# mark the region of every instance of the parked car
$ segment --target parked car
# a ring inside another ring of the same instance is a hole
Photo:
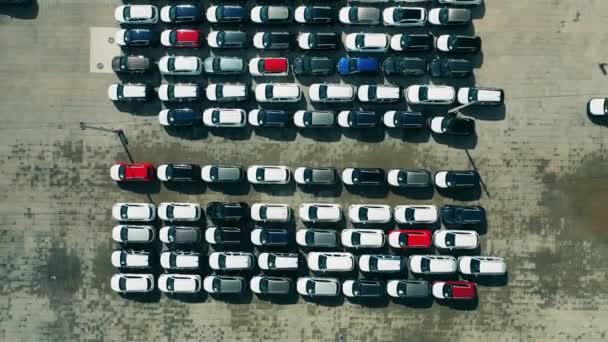
[[[439,300],[474,300],[477,295],[477,288],[476,284],[471,282],[465,281],[437,281],[433,283],[432,288],[432,292],[434,297]]]
[[[287,58],[281,57],[276,58],[254,58],[250,60],[249,65],[249,71],[252,76],[287,76],[289,69],[289,63]]]
[[[402,7],[389,7],[383,10],[383,24],[386,26],[397,26],[401,27],[424,26],[427,20],[427,12],[425,8],[419,7]]]
[[[439,0],[437,1],[441,4],[454,5],[479,5],[484,1],[482,0]]]
[[[262,270],[275,271],[281,270],[284,271],[290,271],[297,270],[299,266],[299,259],[298,254],[292,253],[273,253],[263,252],[258,255],[258,265]]]
[[[399,273],[405,270],[406,266],[405,263],[405,259],[400,256],[396,255],[372,255],[367,254],[359,256],[359,268],[362,272],[371,273]]]
[[[198,243],[201,239],[201,234],[200,229],[196,227],[184,226],[163,226],[159,231],[159,238],[163,243],[168,244],[191,244]]]
[[[335,184],[337,178],[335,169],[331,168],[324,168],[302,167],[298,167],[294,172],[294,179],[296,183],[304,185],[328,185]]]
[[[253,268],[254,264],[254,258],[253,254],[249,253],[241,252],[212,252],[209,256],[209,265],[212,270],[230,271],[235,270],[249,270]]]
[[[144,56],[126,55],[121,56],[117,56],[112,59],[112,69],[117,73],[142,73],[151,70],[152,64],[149,58]]]
[[[205,165],[201,170],[201,176],[204,181],[210,183],[234,183],[241,182],[244,177],[244,171],[240,166],[236,165]]]
[[[161,9],[160,14],[160,18],[162,22],[172,24],[199,23],[198,22],[202,21],[203,17],[201,9],[197,6],[189,4],[178,4],[176,5],[171,5],[165,6]]]
[[[200,58],[193,56],[164,56],[159,60],[158,65],[159,69],[162,74],[173,75],[200,75],[202,72],[202,66],[203,62]]]
[[[391,169],[387,174],[387,181],[389,185],[396,187],[402,187],[406,188],[417,187],[415,188],[424,187],[428,187],[432,185],[431,174],[429,171],[421,169]]]
[[[111,279],[111,289],[116,292],[123,293],[143,293],[152,291],[154,288],[154,276],[150,274],[119,273],[113,275]]]
[[[156,209],[154,204],[148,203],[115,203],[112,208],[112,216],[115,220],[120,221],[138,221],[149,222],[154,220],[156,216]]]
[[[293,285],[291,279],[283,277],[272,277],[263,275],[253,276],[250,282],[250,287],[252,292],[263,295],[287,295],[291,293]]]
[[[161,125],[170,127],[191,126],[195,125],[200,123],[202,119],[202,113],[201,113],[190,108],[176,108],[174,109],[164,109],[159,112],[158,120]]]
[[[210,127],[219,127],[232,128],[236,127],[238,128],[246,126],[246,113],[243,109],[233,108],[207,108],[203,113],[203,122],[205,126]]]
[[[329,23],[333,21],[334,16],[333,9],[329,6],[300,6],[295,9],[295,21],[299,23],[310,24],[320,24]]]
[[[457,272],[457,262],[455,258],[451,256],[439,255],[414,255],[409,258],[409,268],[412,273],[417,274],[452,274]]]
[[[354,6],[352,7],[342,7],[339,12],[339,21],[344,24],[359,25],[375,25],[379,24],[380,20],[380,11],[378,8],[370,7],[362,7]]]
[[[434,180],[435,185],[440,188],[469,188],[477,186],[479,183],[479,175],[476,171],[472,170],[456,171],[450,170],[448,171],[439,171],[435,173]]]
[[[110,175],[113,180],[119,182],[126,182],[139,181],[148,182],[154,180],[155,176],[153,164],[145,162],[132,164],[128,163],[121,163],[123,162],[112,165],[110,169]]]
[[[408,103],[415,105],[448,105],[453,103],[455,99],[455,90],[452,86],[436,85],[412,85],[405,89],[405,96]]]
[[[282,50],[289,49],[291,45],[292,38],[289,32],[257,32],[253,37],[253,46],[258,49],[263,50]]]
[[[416,129],[426,127],[426,118],[421,112],[405,111],[387,111],[383,116],[382,121],[386,127],[391,128]]]
[[[395,298],[414,300],[426,299],[431,296],[431,285],[427,281],[421,280],[388,280],[386,287],[387,294],[392,297]]]
[[[314,111],[299,110],[294,113],[293,120],[295,125],[300,128],[326,128],[335,126],[336,122],[335,113],[331,111]]]
[[[251,206],[251,210],[250,215],[253,220],[259,222],[287,222],[290,220],[291,212],[289,204],[276,204],[260,203],[256,203]]]
[[[111,255],[111,261],[113,266],[117,268],[149,268],[151,265],[150,252],[145,251],[123,250],[114,250]]]
[[[341,206],[337,204],[317,203],[302,203],[299,208],[299,215],[302,221],[305,222],[319,223],[326,222],[337,222],[341,221],[342,217]]]
[[[240,244],[242,235],[240,228],[232,227],[217,227],[213,226],[208,228],[205,232],[205,238],[206,242],[213,245],[217,244],[222,245],[236,244]]]
[[[248,88],[245,84],[229,83],[211,83],[206,88],[206,96],[209,101],[230,102],[243,101],[247,99],[248,92]]]
[[[199,100],[201,96],[201,88],[198,84],[184,83],[179,83],[175,84],[161,84],[158,90],[158,96],[161,101],[170,102],[192,101]]]
[[[607,114],[608,114],[608,98],[593,98],[588,101],[587,106],[587,113],[588,115],[597,116],[603,116]]]
[[[339,38],[337,34],[332,32],[321,33],[321,32],[305,32],[299,34],[297,39],[299,47],[304,50],[319,50],[336,49],[339,42]]]
[[[152,96],[154,90],[152,86],[147,84],[133,83],[117,83],[111,84],[108,88],[108,98],[113,101],[120,102],[143,102],[149,100]]]
[[[174,29],[172,30],[166,30],[161,33],[160,40],[162,45],[166,47],[189,48],[201,48],[204,39],[203,32],[199,30],[193,29]]]
[[[364,249],[371,248],[380,248],[384,246],[385,240],[385,236],[382,230],[378,229],[344,229],[341,233],[341,242],[342,246],[349,248],[360,248]]]
[[[383,169],[375,168],[347,168],[342,171],[342,180],[344,184],[349,185],[369,185],[376,186],[384,184],[385,180],[385,172]]]
[[[342,287],[342,292],[346,297],[353,298],[379,298],[385,295],[384,285],[380,281],[372,280],[360,280],[356,279],[354,280],[347,280],[343,282]]]
[[[362,33],[351,33],[346,35],[345,42],[345,47],[346,51],[351,52],[365,52],[372,53],[376,52],[380,53],[382,52],[386,52],[389,46],[389,35],[382,33]]]
[[[407,52],[420,51],[427,51],[433,49],[434,41],[434,37],[428,33],[416,34],[403,33],[391,36],[390,46],[392,50],[399,52],[403,51]]]
[[[460,250],[469,250],[478,248],[480,241],[479,234],[473,231],[465,230],[437,230],[433,235],[433,239],[435,247],[439,249]]]
[[[200,175],[201,169],[199,165],[193,164],[179,164],[163,164],[158,166],[157,173],[159,180],[163,181],[180,182],[187,182],[200,181]]]
[[[306,277],[302,277],[297,279],[297,291],[300,295],[310,297],[328,297],[326,296],[334,297],[340,295],[340,283],[338,279],[334,278]]]
[[[458,272],[464,275],[485,276],[501,276],[506,274],[507,270],[506,262],[504,258],[489,256],[462,256],[458,258]]]
[[[240,31],[224,30],[226,31],[216,31],[210,32],[207,38],[207,42],[210,48],[224,49],[242,49],[248,47],[248,38],[247,33]]]
[[[453,227],[472,226],[482,224],[486,219],[486,212],[481,206],[464,206],[446,205],[441,208],[441,219],[444,225]]]
[[[255,184],[285,184],[289,183],[290,179],[290,171],[288,167],[284,166],[274,166],[252,165],[247,170],[247,178],[250,183]]]
[[[121,29],[116,32],[114,39],[117,45],[127,47],[135,47],[140,46],[142,47],[153,46],[157,44],[159,39],[158,33],[149,29],[143,29]]]
[[[433,205],[400,205],[395,207],[395,219],[398,223],[403,224],[433,224],[437,222],[439,217],[437,207]]]
[[[471,10],[462,8],[442,7],[444,8],[433,8],[429,10],[428,19],[429,23],[433,25],[440,26],[466,25],[471,23],[472,19]]]
[[[158,287],[161,292],[170,293],[195,293],[200,291],[202,286],[202,281],[200,275],[188,274],[160,274],[158,280]]]
[[[502,89],[494,88],[470,87],[459,88],[457,94],[457,99],[460,104],[468,104],[474,102],[475,105],[483,105],[496,106],[504,104],[504,92]],[[589,103],[589,113],[596,112],[603,116],[604,112],[603,101],[601,98],[600,101],[594,101],[595,106],[591,106],[592,100]],[[599,108],[593,112],[592,108]]]
[[[250,235],[251,243],[256,246],[266,246],[270,247],[277,246],[286,246],[289,242],[289,232],[285,229],[275,229],[261,228],[257,228],[252,230]]]
[[[416,77],[424,75],[428,69],[427,62],[421,58],[415,57],[389,57],[383,62],[382,67],[385,74],[389,76],[394,75],[409,77]]]
[[[242,58],[238,57],[231,57],[215,56],[213,57],[207,57],[204,61],[204,69],[206,74],[239,74],[245,71],[245,64]]]
[[[112,238],[115,242],[122,243],[147,243],[152,242],[155,238],[155,231],[153,226],[145,225],[115,225],[112,230]]]
[[[255,92],[256,101],[260,103],[274,102],[279,103],[288,103],[299,102],[302,96],[300,86],[294,83],[264,83],[256,85]]]
[[[435,58],[430,62],[429,66],[429,70],[431,77],[446,78],[462,78],[467,77],[473,73],[473,67],[472,63],[465,59],[443,58]]]
[[[481,47],[481,38],[477,36],[470,36],[456,35],[452,34],[450,35],[440,35],[436,40],[436,47],[439,52],[452,53],[476,53],[480,51]]]
[[[293,14],[291,8],[286,6],[256,6],[251,9],[250,16],[251,21],[255,23],[266,24],[285,24],[291,22],[293,19]]]
[[[363,102],[380,103],[387,103],[398,102],[400,99],[400,86],[382,85],[360,85],[358,88],[358,97],[359,101]]]
[[[204,278],[203,283],[203,287],[206,292],[212,294],[238,295],[242,294],[245,290],[246,285],[244,277],[232,276],[225,276],[211,275]]]
[[[414,248],[429,249],[432,244],[432,234],[430,230],[392,230],[388,232],[388,239],[390,247],[408,250]]]
[[[373,224],[380,223],[386,223],[390,222],[392,218],[391,207],[387,205],[382,205],[364,204],[362,205],[350,205],[348,209],[349,215],[349,220],[353,223],[369,223]]]
[[[292,68],[295,75],[300,76],[326,76],[332,74],[334,69],[334,64],[333,59],[327,57],[303,56],[302,57],[298,57],[294,60]]]
[[[158,22],[158,9],[156,6],[148,5],[123,5],[116,8],[114,16],[116,21],[121,24],[154,24]]]
[[[353,270],[355,265],[355,260],[353,254],[344,252],[310,252],[307,256],[307,264],[309,269],[314,272],[348,272]]]
[[[213,220],[230,221],[238,221],[248,217],[248,207],[247,203],[241,202],[219,202],[215,201],[213,202],[209,202],[206,208],[206,213],[209,218]]]
[[[165,251],[160,254],[160,264],[164,269],[175,270],[189,269],[194,270],[198,269],[200,260],[200,254],[196,252],[189,252],[170,250],[172,251]]]
[[[355,94],[355,87],[351,85],[345,84],[335,84],[319,83],[315,83],[310,85],[309,90],[309,98],[311,102],[350,102],[354,100]]]
[[[296,233],[296,242],[299,246],[311,248],[333,248],[338,246],[338,235],[335,230],[323,229],[299,229]]]
[[[201,209],[199,204],[193,203],[161,202],[158,207],[158,214],[159,218],[165,221],[198,221],[201,217]]]
[[[290,121],[290,118],[287,113],[283,110],[261,109],[253,109],[248,114],[248,120],[249,124],[255,127],[284,127],[288,125]]]
[[[338,62],[337,66],[338,72],[342,75],[348,75],[364,73],[377,73],[379,69],[379,61],[377,58],[363,57],[342,57]]]
[[[211,6],[207,8],[206,13],[207,21],[211,23],[240,23],[244,21],[246,17],[246,13],[245,9],[241,6],[227,5],[220,5],[218,6]]]
[[[437,134],[454,135],[463,136],[467,136],[475,134],[475,120],[468,118],[458,117],[455,115],[451,115],[449,114],[445,116],[438,116],[430,119],[429,123],[429,127],[433,133]]]

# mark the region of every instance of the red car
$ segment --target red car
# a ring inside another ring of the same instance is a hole
[[[203,32],[199,30],[191,29],[177,29],[175,30],[166,30],[162,32],[161,37],[161,45],[168,47],[177,47],[198,48],[202,46],[203,36]]]
[[[129,164],[125,163],[118,163],[113,165],[110,170],[111,178],[117,182],[134,181],[152,181],[155,177],[154,173],[155,169],[153,163],[142,163]]]
[[[388,234],[389,245],[394,248],[408,249],[413,248],[420,248],[427,249],[431,247],[432,243],[432,234],[430,230],[391,230]]]
[[[472,300],[476,298],[477,294],[477,287],[475,283],[466,281],[437,281],[433,282],[432,289],[432,293],[435,298],[441,300]]]
[[[249,64],[249,68],[251,75],[256,76],[287,76],[289,68],[289,64],[287,58],[252,58]]]

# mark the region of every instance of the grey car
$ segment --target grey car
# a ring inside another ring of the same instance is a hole
[[[147,71],[151,69],[152,64],[150,63],[150,59],[144,56],[117,56],[112,59],[112,68],[115,72],[120,73],[142,73]]]
[[[263,295],[286,295],[290,293],[293,287],[292,282],[289,278],[280,277],[258,276],[253,276],[250,282],[250,287],[252,292]]]
[[[295,59],[292,65],[293,72],[299,76],[308,76],[329,75],[333,73],[335,69],[335,64],[333,59],[326,57],[303,56],[305,57],[299,57]]]
[[[431,292],[431,288],[430,284],[426,281],[422,280],[389,280],[386,287],[386,291],[388,295],[394,298],[407,299],[426,299],[430,298]]]
[[[196,227],[180,226],[165,226],[160,229],[159,234],[159,238],[163,243],[170,244],[181,244],[198,243],[201,238],[201,234],[200,229]]]
[[[330,185],[336,183],[337,177],[335,169],[331,168],[326,168],[300,167],[294,170],[294,179],[298,184],[305,185]]]
[[[301,277],[303,278],[298,278],[296,288],[297,286],[297,291],[301,296],[317,297],[338,296],[340,293],[340,283],[338,279],[334,278],[306,277]]]
[[[207,165],[201,168],[201,177],[205,182],[214,183],[234,183],[242,181],[244,177],[244,171],[240,166],[236,165]]]
[[[362,7],[355,6],[351,7],[344,7],[340,9],[339,14],[339,21],[345,24],[358,25],[377,25],[380,21],[380,11],[378,8],[370,7]]]
[[[432,181],[431,174],[429,171],[421,169],[392,169],[387,174],[387,179],[388,183],[392,186],[399,187],[428,187],[432,185]]]
[[[461,25],[465,25],[471,23],[472,17],[470,9],[458,8],[454,8],[444,7],[442,8],[434,8],[429,11],[429,15],[428,20],[432,25],[443,26]]]
[[[248,38],[247,33],[240,31],[215,31],[210,33],[207,37],[209,47],[214,48],[243,48],[247,47],[248,43]]]
[[[299,229],[296,234],[296,240],[297,244],[304,247],[321,248],[328,248],[337,247],[339,239],[336,231],[327,229]]]
[[[245,64],[242,58],[238,57],[209,57],[204,60],[204,69],[205,73],[210,74],[238,74],[244,72],[245,68]]]
[[[240,294],[244,292],[245,288],[245,281],[243,277],[221,276],[211,275],[204,278],[203,287],[206,292],[213,294]]]
[[[336,119],[334,111],[309,111],[301,110],[294,113],[293,117],[294,123],[297,127],[304,128],[322,128],[333,127],[336,123]]]

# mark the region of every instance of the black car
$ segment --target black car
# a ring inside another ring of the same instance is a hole
[[[205,238],[208,244],[214,244],[225,245],[236,244],[240,244],[242,235],[240,228],[232,227],[209,227],[205,232]]]
[[[118,44],[124,46],[152,46],[157,44],[159,40],[159,34],[156,32],[149,29],[127,29],[119,31],[116,38]]]
[[[348,111],[340,112],[338,116],[338,123],[341,127],[360,128],[372,128],[377,126],[379,121],[379,116],[375,112],[369,111],[354,110]]]
[[[310,33],[305,41],[303,41],[299,38],[304,38],[305,36],[298,37],[300,47],[304,46],[311,50],[317,50],[336,49],[339,43],[339,36],[335,33]]]
[[[159,121],[161,125],[172,127],[181,126],[191,126],[196,124],[200,124],[202,117],[201,113],[190,108],[180,108],[176,109],[166,109],[162,110],[159,114]]]
[[[463,136],[467,136],[475,134],[475,123],[474,119],[457,117],[456,115],[448,115],[441,117],[435,117],[429,120],[429,126],[432,132],[437,134],[456,135]]]
[[[460,78],[467,77],[473,73],[473,67],[472,63],[464,59],[440,58],[435,58],[430,62],[429,69],[430,75],[433,77]]]
[[[442,207],[440,211],[441,213],[441,219],[443,223],[447,226],[452,226],[457,227],[470,225],[472,226],[482,224],[486,219],[486,214],[485,209],[479,206],[454,206],[448,205]]]
[[[426,118],[421,112],[405,111],[389,111],[384,114],[383,118],[383,122],[386,127],[395,128],[413,129],[425,127],[426,123]]]
[[[275,229],[259,228],[255,228],[251,233],[251,241],[254,245],[259,246],[286,246],[289,242],[289,234],[287,230],[283,229]]]
[[[388,295],[395,298],[416,300],[426,299],[430,298],[431,294],[431,285],[427,281],[421,280],[390,280],[387,284],[387,291]]]
[[[291,37],[290,33],[286,32],[264,32],[262,33],[258,33],[254,36],[253,40],[253,44],[256,48],[266,50],[272,50],[289,49],[291,45]]]
[[[384,170],[379,168],[353,168],[349,169],[345,169],[342,174],[343,182],[349,185],[380,185],[384,184],[386,175]]]
[[[421,58],[415,57],[390,57],[383,62],[382,66],[383,72],[387,75],[413,76],[411,77],[421,76],[425,74],[427,69],[427,62]]]
[[[402,51],[425,51],[433,49],[434,39],[431,34],[411,34],[403,33],[401,37],[399,44]]]
[[[287,113],[283,110],[260,109],[256,109],[249,112],[248,118],[249,122],[252,126],[263,127],[284,127],[290,122],[290,118]]]
[[[443,35],[438,37],[436,44],[437,44],[437,49],[442,52],[453,53],[476,53],[480,51],[481,47],[481,38],[477,36],[448,35],[447,35]]]
[[[112,68],[115,72],[120,73],[140,73],[145,72],[150,70],[152,65],[149,58],[144,56],[117,56],[112,59]]]
[[[331,7],[327,6],[303,6],[296,9],[295,14],[295,20],[300,23],[318,24],[323,23],[328,23],[332,22],[334,17],[334,13]]]
[[[457,171],[455,170],[449,170],[447,171],[439,171],[435,173],[434,180],[435,185],[440,188],[469,188],[474,187],[478,185],[480,180],[479,175],[476,171],[472,170]]]
[[[240,220],[246,217],[248,212],[248,206],[246,203],[238,202],[210,202],[207,206],[206,210],[207,216],[213,220],[220,220],[224,221],[235,220]]]
[[[214,11],[211,6],[207,11],[208,20],[213,23],[239,23],[245,20],[246,12],[244,8],[240,6],[228,6],[222,5],[215,7]]]
[[[215,48],[246,48],[248,45],[248,38],[247,33],[240,31],[217,31],[217,37],[214,35],[216,32],[212,32],[208,37],[208,43],[210,47]]]
[[[203,12],[198,6],[186,4],[181,4],[179,5],[167,6],[162,8],[160,14],[161,21],[168,23],[196,23],[202,21]]]
[[[333,59],[326,57],[317,57],[306,56],[302,57],[299,57],[294,60],[292,68],[295,74],[299,76],[312,75],[319,76],[323,76],[332,74],[335,68]]]
[[[403,187],[426,187],[431,186],[431,174],[429,171],[421,169],[398,169],[389,171],[387,178],[389,183],[394,186]]]
[[[385,292],[383,283],[379,281],[371,280],[347,280],[343,283],[342,290],[344,295],[351,298],[376,298],[384,296]]]
[[[186,182],[199,181],[201,178],[201,169],[199,165],[193,164],[165,164],[159,166],[157,170],[157,176],[161,181],[180,182]]]

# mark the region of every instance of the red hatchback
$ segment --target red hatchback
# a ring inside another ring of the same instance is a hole
[[[251,60],[250,59],[249,68],[251,75],[256,76],[287,76],[289,68],[288,58],[255,58]]]
[[[203,36],[203,32],[199,30],[191,29],[177,29],[175,30],[166,30],[162,32],[161,37],[161,45],[168,47],[177,47],[198,48],[202,46]]]
[[[117,182],[136,181],[143,181],[145,182],[154,180],[155,176],[154,172],[155,170],[153,163],[147,163],[142,163],[129,164],[125,163],[118,163],[113,165],[110,170],[111,178]]]
[[[418,248],[427,249],[431,247],[432,243],[432,234],[430,230],[392,230],[388,232],[388,237],[389,245],[394,248],[408,249],[413,248]]]
[[[432,293],[435,298],[441,300],[472,300],[476,298],[477,294],[477,287],[475,283],[466,281],[437,281],[433,282],[432,289]]]

